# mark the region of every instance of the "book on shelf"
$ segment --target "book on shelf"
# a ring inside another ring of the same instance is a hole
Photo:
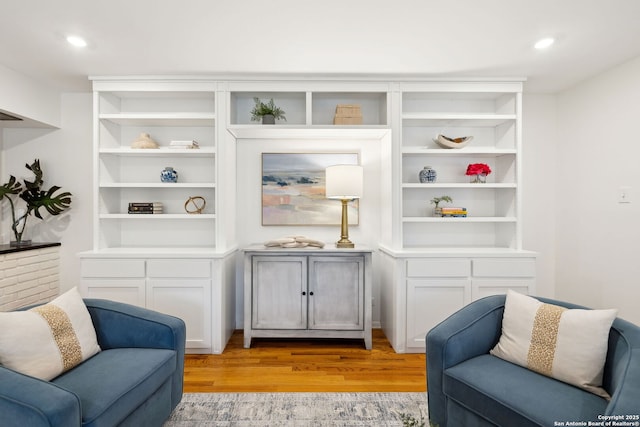
[[[130,208],[162,208],[162,202],[130,202],[129,205]]]
[[[160,202],[130,202],[128,205],[128,214],[159,214],[163,213],[163,204]]]
[[[132,207],[128,208],[128,213],[132,214],[136,214],[140,213],[145,214],[159,214],[163,213],[163,209],[161,208],[136,207]]]
[[[195,149],[199,148],[199,145],[197,141],[193,140],[172,140],[171,142],[170,140],[169,148],[176,149]]]
[[[467,217],[467,209],[463,207],[443,207],[440,212],[440,216],[443,217]]]

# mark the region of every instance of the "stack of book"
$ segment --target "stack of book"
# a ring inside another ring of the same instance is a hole
[[[199,148],[199,144],[194,140],[171,140],[170,143],[169,148],[174,149],[195,149]]]
[[[163,214],[163,206],[161,202],[132,202],[128,204],[128,214]]]
[[[467,217],[467,210],[466,208],[458,207],[445,207],[441,208],[441,216],[444,217]]]

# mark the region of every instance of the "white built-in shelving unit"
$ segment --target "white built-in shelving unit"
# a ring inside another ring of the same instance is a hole
[[[391,208],[382,244],[379,261],[381,281],[386,284],[381,287],[381,323],[394,349],[399,352],[424,352],[426,332],[445,318],[473,300],[510,289],[532,294],[535,286],[535,254],[522,249],[522,186],[521,182],[522,146],[522,81],[514,80],[495,81],[481,80],[469,81],[439,80],[418,82],[401,82],[393,96],[394,110],[392,124],[393,133],[393,166],[388,176],[387,201]],[[441,217],[433,215],[434,205],[429,202],[439,196],[450,196],[454,202],[440,205],[467,208],[467,217]],[[465,173],[470,163],[485,163],[493,170],[484,184],[472,183]],[[442,148],[434,140],[440,134],[453,138],[473,136],[473,140],[462,148]],[[419,183],[419,173],[426,165],[436,170],[437,180],[431,183]]]
[[[278,78],[209,79],[202,77],[168,78],[94,78],[94,250],[81,254],[83,289],[88,296],[106,297],[160,309],[187,319],[188,346],[192,351],[221,352],[235,325],[235,277],[236,227],[245,219],[236,207],[237,185],[243,164],[235,154],[239,145],[258,152],[263,145],[277,140],[279,150],[306,151],[304,141],[333,140],[359,140],[376,149],[376,181],[367,185],[377,190],[375,215],[380,224],[378,249],[371,268],[379,290],[380,323],[396,352],[423,351],[425,332],[448,315],[476,298],[512,289],[531,294],[535,285],[535,255],[522,248],[522,79],[497,80],[330,78]],[[287,120],[268,126],[250,120],[255,97],[267,102],[270,98],[285,111]],[[433,216],[432,197],[451,196],[452,206],[467,207],[468,217],[446,218]],[[337,105],[358,104],[363,114],[362,125],[333,125]],[[469,163],[486,163],[493,169],[485,184],[472,184],[464,173]],[[163,202],[163,214],[128,215],[128,202]],[[462,149],[442,149],[432,140],[441,134],[451,137],[473,136],[473,140]],[[192,195],[206,198],[206,209],[200,214],[185,213],[184,202]],[[161,147],[157,149],[131,149],[131,143],[142,133],[148,133]],[[179,172],[178,183],[160,183],[160,171],[169,165]],[[436,183],[420,183],[417,175],[427,165],[438,171]],[[197,140],[200,149],[170,149],[170,140]]]
[[[401,93],[401,108],[398,140],[401,153],[401,247],[406,248],[503,248],[515,250],[521,249],[520,205],[521,101],[521,82],[489,84],[475,86],[432,84],[404,84]],[[452,196],[454,206],[467,208],[469,216],[462,218],[445,218],[432,216],[433,206],[429,200],[442,195]],[[469,163],[487,163],[492,170],[485,184],[471,184],[465,172]],[[442,149],[433,141],[440,134],[453,137],[473,136],[473,140],[461,149]],[[417,175],[424,166],[430,166],[437,171],[437,182],[420,184]]]
[[[135,83],[129,83],[130,90],[123,84],[121,90],[97,90],[95,94],[96,126],[95,130],[97,209],[94,230],[94,250],[145,247],[171,247],[216,248],[216,122],[216,84],[182,83],[173,90],[141,90],[135,88]],[[158,202],[163,203],[164,213],[151,215],[127,214],[128,202]],[[202,215],[188,214],[183,204],[191,196],[202,196],[207,202]],[[131,149],[131,144],[142,133],[148,133],[159,145],[158,149]],[[167,166],[173,167],[179,174],[178,183],[164,183],[160,181],[160,171]],[[169,149],[170,140],[196,140],[200,149]]]
[[[251,116],[250,112],[254,105],[255,96],[264,101],[271,99],[286,112],[286,121],[280,120],[276,122],[276,127],[336,127],[333,123],[337,105],[344,104],[358,104],[361,108],[363,120],[362,125],[348,125],[353,127],[388,127],[389,123],[388,95],[389,87],[389,82],[326,82],[311,81],[307,82],[238,82],[229,84],[229,102],[230,108],[229,123],[230,127],[254,126],[259,123],[251,121]],[[342,128],[347,125],[337,125]]]
[[[235,253],[233,234],[233,199],[229,199],[229,191],[219,191],[219,181],[233,187],[234,162],[220,163],[219,135],[218,82],[205,79],[98,78],[94,78],[94,194],[93,249],[80,254],[81,262],[81,287],[85,296],[110,299],[159,310],[183,318],[187,325],[187,351],[220,353],[235,328]],[[132,203],[159,202],[163,207],[162,212],[151,214],[128,214],[128,205]],[[196,214],[187,212],[185,205],[189,197],[203,197],[206,202],[203,212]],[[158,144],[159,148],[132,148],[132,143],[145,132]],[[161,182],[160,171],[169,166],[178,171],[178,181],[174,183]],[[197,141],[199,149],[170,148],[171,141]],[[227,225],[223,227],[220,219],[226,217]]]

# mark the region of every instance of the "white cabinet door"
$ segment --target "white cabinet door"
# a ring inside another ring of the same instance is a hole
[[[186,347],[190,349],[211,349],[211,280],[205,279],[149,278],[147,282],[147,308],[180,318],[186,323]]]
[[[425,351],[425,336],[429,330],[471,301],[471,291],[470,280],[466,279],[408,279],[407,284],[407,314],[406,318],[407,336],[407,351]]]
[[[364,258],[360,256],[351,256],[329,257],[309,257],[309,329],[344,330],[364,330]]]
[[[186,347],[191,350],[211,349],[211,259],[149,259],[147,263],[147,307],[154,310],[181,318],[186,323]]]
[[[294,256],[254,256],[252,262],[252,329],[307,329],[307,258]]]

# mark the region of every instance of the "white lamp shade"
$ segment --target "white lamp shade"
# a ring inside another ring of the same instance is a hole
[[[363,168],[358,165],[334,165],[326,168],[325,186],[326,190],[326,197],[333,199],[358,199],[362,197],[363,189]]]

